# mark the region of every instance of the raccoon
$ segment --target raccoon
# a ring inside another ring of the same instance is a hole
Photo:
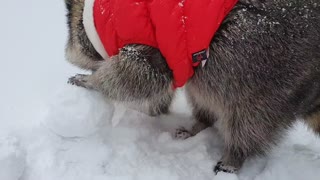
[[[202,130],[216,123],[225,143],[223,156],[213,169],[215,173],[221,172],[236,173],[247,158],[266,154],[281,138],[285,131],[289,128],[299,119],[303,119],[314,131],[320,135],[320,5],[317,0],[302,0],[298,1],[282,0],[243,0],[238,2],[226,18],[212,39],[209,49],[210,53],[207,63],[202,67],[196,67],[194,75],[185,86],[188,100],[193,108],[193,114],[197,122],[191,130],[177,129],[176,137],[185,138],[195,135]],[[167,113],[174,93],[172,87],[173,75],[160,51],[153,47],[135,44],[128,45],[121,49],[119,55],[113,57],[109,60],[104,60],[96,51],[90,42],[84,30],[82,15],[84,0],[65,0],[68,12],[69,38],[66,50],[66,57],[72,63],[82,68],[92,70],[92,75],[77,75],[69,79],[69,83],[101,92],[107,97],[116,101],[129,102],[149,102],[151,111],[155,114]]]

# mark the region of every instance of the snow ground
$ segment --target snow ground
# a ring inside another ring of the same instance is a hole
[[[310,132],[306,127],[299,122],[278,147],[267,157],[254,158],[247,161],[238,175],[221,174],[215,177],[212,171],[213,166],[222,154],[222,143],[218,135],[211,129],[207,129],[196,136],[184,141],[174,140],[171,135],[175,128],[181,126],[189,127],[192,122],[183,94],[178,96],[172,108],[174,112],[172,115],[152,118],[133,110],[116,107],[105,101],[99,94],[81,88],[65,85],[68,77],[80,71],[64,61],[64,46],[66,38],[65,15],[63,0],[32,0],[26,1],[12,0],[1,2],[0,13],[1,27],[0,32],[0,59],[2,64],[0,74],[2,81],[0,91],[0,180],[162,180],[166,179],[171,180],[193,179],[202,180],[216,179],[267,180],[318,180],[320,176],[320,139]]]

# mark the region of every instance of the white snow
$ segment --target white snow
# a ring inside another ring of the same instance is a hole
[[[204,130],[196,136],[186,140],[176,140],[171,137],[174,130],[180,126],[189,127],[192,123],[189,110],[182,92],[178,96],[172,107],[173,114],[154,118],[130,109],[125,109],[121,106],[113,106],[97,93],[80,88],[66,85],[67,78],[81,71],[67,63],[64,59],[64,48],[67,34],[64,3],[60,0],[38,0],[24,1],[13,0],[2,2],[0,9],[1,26],[0,31],[0,60],[2,64],[0,74],[2,78],[0,93],[0,180],[165,180],[181,180],[185,179],[196,180],[224,179],[229,180],[299,180],[303,179],[312,180],[318,180],[320,176],[320,139],[300,123],[293,128],[279,145],[266,157],[258,157],[250,159],[246,162],[238,175],[219,173],[216,177],[213,172],[213,165],[221,158],[223,143],[213,128]]]
[[[13,137],[7,136],[9,137],[4,137],[0,139],[0,179],[3,180],[18,180],[22,176],[25,166],[25,156],[24,152],[21,148],[18,141],[15,137]]]
[[[43,124],[54,133],[63,137],[85,137],[90,135],[98,131],[101,126],[107,122],[106,120],[111,119],[113,115],[114,110],[114,106],[112,102],[107,102],[101,94],[97,92],[88,91],[86,89],[73,86],[68,86],[64,88],[52,99],[48,109],[49,109],[43,121]]]
[[[220,172],[221,173],[219,173],[215,176],[214,180],[227,180],[225,179],[230,180],[238,180],[238,177],[234,174],[232,174]]]

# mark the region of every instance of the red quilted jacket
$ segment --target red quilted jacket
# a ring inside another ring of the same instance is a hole
[[[174,87],[182,87],[194,73],[193,67],[199,65],[200,61],[207,59],[207,50],[211,40],[225,17],[234,6],[238,0],[95,0],[93,7],[94,24],[99,37],[108,55],[113,56],[119,54],[119,49],[128,44],[143,44],[158,48],[166,59],[169,67],[173,71],[174,79]]]

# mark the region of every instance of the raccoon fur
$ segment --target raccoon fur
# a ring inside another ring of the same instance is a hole
[[[224,21],[212,40],[210,46],[210,56],[205,66],[195,68],[195,74],[185,86],[189,102],[193,108],[193,114],[197,122],[191,130],[179,129],[176,134],[179,137],[188,137],[194,135],[217,122],[221,134],[225,143],[223,156],[213,169],[217,173],[221,171],[233,173],[237,172],[247,158],[266,154],[281,138],[287,129],[291,127],[297,119],[304,119],[316,133],[320,133],[320,3],[316,0],[302,0],[298,1],[282,0],[240,0]],[[92,46],[86,35],[82,22],[82,15],[84,0],[66,0],[68,12],[69,38],[66,50],[67,59],[72,63],[82,68],[92,70],[92,75],[77,75],[69,79],[70,83],[101,92],[107,97],[116,101],[131,102],[149,102],[150,108],[155,115],[167,112],[174,92],[171,87],[173,80],[172,74],[159,50],[148,46],[134,44],[125,46],[118,55],[107,61],[102,59]]]

